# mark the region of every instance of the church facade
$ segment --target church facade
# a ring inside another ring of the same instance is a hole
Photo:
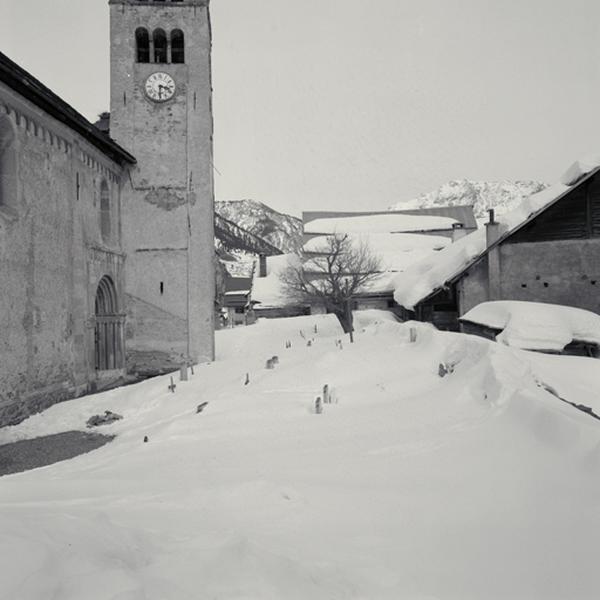
[[[0,316],[0,426],[13,423],[53,403],[117,384],[131,374],[150,375],[213,358],[214,251],[213,232],[212,124],[210,72],[210,26],[207,0],[157,1],[111,0],[111,102],[110,133],[101,131],[9,58],[0,54]]]

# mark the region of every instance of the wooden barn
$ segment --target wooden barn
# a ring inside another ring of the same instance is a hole
[[[600,314],[600,162],[588,164],[576,163],[565,174],[559,183],[527,199],[515,210],[497,219],[492,211],[484,230],[479,230],[453,244],[430,259],[428,264],[419,264],[397,279],[395,298],[402,307],[402,317],[431,322],[441,329],[458,330],[460,316],[482,302],[493,300],[518,300],[550,303],[578,307]]]

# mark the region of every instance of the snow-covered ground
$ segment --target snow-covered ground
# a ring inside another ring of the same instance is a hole
[[[566,404],[541,386],[551,387],[569,401],[590,405],[600,397],[599,362],[593,359],[537,355],[470,336],[439,332],[423,324],[398,324],[384,312],[357,313],[357,343],[339,348],[340,328],[332,316],[262,321],[253,326],[218,332],[218,361],[198,367],[190,382],[178,382],[175,395],[167,391],[168,377],[60,404],[14,428],[0,430],[0,442],[84,427],[88,416],[111,409],[125,418],[101,430],[118,435],[114,442],[90,454],[30,472],[0,478],[0,598],[9,600],[320,599],[590,599],[598,597],[597,548],[600,537],[600,422]],[[325,405],[323,414],[314,414],[313,401],[325,382],[335,389],[336,403]],[[281,362],[274,370],[265,370],[265,360],[277,354]],[[416,327],[417,341],[410,343],[410,327]],[[452,372],[440,378],[440,363]],[[196,405],[208,401],[208,406],[198,415]]]

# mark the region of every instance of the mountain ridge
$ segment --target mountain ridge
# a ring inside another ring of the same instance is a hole
[[[389,207],[389,210],[409,210],[419,208],[430,208],[438,206],[473,205],[475,217],[479,219],[485,218],[489,209],[494,208],[498,214],[503,214],[513,209],[527,197],[548,187],[546,183],[533,180],[520,180],[478,181],[466,179],[455,179],[445,183],[435,190],[422,194],[411,200],[399,202]]]
[[[295,217],[278,211],[259,201],[250,199],[215,201],[215,211],[227,219],[235,223],[240,227],[264,239],[285,253],[299,251],[302,245],[302,221]]]

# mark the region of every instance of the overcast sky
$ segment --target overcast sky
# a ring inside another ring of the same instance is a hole
[[[314,208],[377,209],[431,190],[450,179],[539,179],[553,183],[573,160],[587,153],[600,153],[600,1],[591,0],[212,0],[216,191],[217,200],[253,198],[294,214]],[[92,120],[109,105],[108,0],[1,0],[0,49]]]

